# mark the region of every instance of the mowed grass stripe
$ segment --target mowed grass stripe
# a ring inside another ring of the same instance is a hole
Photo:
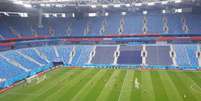
[[[155,101],[155,93],[153,89],[152,81],[150,71],[146,71],[142,72],[142,81],[141,85],[142,85],[141,93],[142,101]]]
[[[102,69],[97,73],[96,74],[92,79],[91,77],[91,80],[87,82],[84,86],[83,88],[82,86],[82,90],[81,88],[78,93],[70,100],[72,101],[79,101],[83,100],[85,96],[89,93],[90,93],[90,90],[95,86],[96,82],[100,81],[98,80],[102,80],[101,79],[105,74],[107,71],[106,69]]]
[[[177,88],[179,93],[180,93],[180,95],[183,99],[185,101],[196,101],[196,100],[192,94],[189,90],[187,86],[183,83],[181,79],[183,79],[179,77],[178,77],[177,73],[178,73],[180,72],[170,71],[169,70],[168,74],[174,83],[174,84]],[[182,78],[184,79],[186,79],[186,78]],[[181,72],[183,72],[182,70]]]
[[[46,97],[46,101],[57,101],[57,100],[59,101],[68,100],[74,96],[74,94],[76,94],[83,85],[89,80],[90,80],[90,78],[94,76],[99,70],[93,69],[85,69],[87,70],[82,70],[83,72],[79,75],[73,78],[69,81],[67,80],[62,83],[64,84],[61,89],[58,90],[52,95],[47,98]]]
[[[168,98],[165,91],[164,87],[168,87],[165,85],[166,86],[163,85],[161,80],[160,77],[159,73],[157,72],[161,72],[163,71],[159,71],[155,70],[157,71],[151,71],[151,76],[154,90],[155,94],[155,101],[168,101]]]
[[[117,78],[116,76],[116,80],[112,90],[110,93],[109,98],[108,96],[107,101],[117,101],[120,95],[120,93],[123,83],[124,79],[127,69],[122,69],[121,72]]]
[[[108,81],[114,71],[115,70],[109,69],[108,68],[106,75],[105,73],[105,77],[104,75],[102,79],[101,77],[101,81],[100,79],[95,85],[97,85],[93,87],[90,91],[91,92],[87,94],[83,100],[86,101],[95,101],[96,99],[97,98],[104,87],[105,85]]]
[[[58,101],[68,101],[73,98],[73,96],[77,94],[77,91],[78,93],[80,89],[93,77],[94,77],[94,75],[100,70],[98,69],[91,69],[92,71],[88,73],[85,73],[87,74],[81,76],[81,75],[77,77],[78,78],[73,80],[73,81],[67,83],[65,87],[65,89],[64,87],[62,91],[57,94]]]
[[[187,77],[188,75],[190,79],[191,78],[196,84],[197,85],[192,85],[191,88],[193,91],[193,92],[197,93],[195,94],[201,98],[201,72],[199,71],[188,71],[183,73],[186,73]]]
[[[109,96],[111,91],[112,91],[112,87],[114,86],[116,79],[119,75],[121,71],[122,70],[114,70],[113,74],[112,75],[108,81],[105,85],[100,94],[97,98],[96,101],[106,101]]]
[[[175,85],[174,84],[174,83],[167,73],[167,71],[160,71],[162,72],[158,72],[160,76],[162,84],[164,85],[164,88],[169,100],[170,101],[183,101],[183,99],[179,93]]]
[[[120,95],[118,101],[130,101],[130,98],[132,90],[133,82],[134,70],[127,70],[126,76],[125,76],[123,84],[121,90]]]
[[[82,74],[83,73],[88,71],[80,70],[68,70],[68,73],[67,73],[61,77],[56,79],[59,79],[56,81],[54,86],[47,86],[50,88],[46,88],[48,89],[44,92],[40,94],[41,95],[35,98],[31,98],[33,99],[29,101],[34,101],[43,100],[43,101],[48,98],[52,96],[54,96],[54,95],[59,89],[63,89],[61,88],[65,85],[65,81],[71,81],[71,79]],[[53,100],[52,98],[51,100]]]
[[[196,99],[198,100],[196,101],[200,101],[201,93],[199,91],[201,90],[199,86],[190,78],[184,73],[185,71],[184,72],[180,72],[178,73],[177,71],[176,76],[177,74],[180,79],[181,77],[181,80],[186,87],[189,92],[191,92],[192,96]],[[193,88],[194,87],[196,88]]]
[[[49,85],[51,86],[54,85],[54,81],[57,81],[57,77],[62,77],[67,71],[63,69],[59,70],[61,69],[56,69],[58,70],[49,71],[51,72],[47,73],[47,77],[48,79],[44,81],[40,82],[42,83],[36,84],[34,83],[27,86],[23,86],[23,84],[18,86],[14,88],[14,92],[12,88],[9,92],[8,90],[8,94],[6,91],[5,95],[6,93],[7,95],[2,98],[3,100],[4,101],[12,101],[13,99],[17,100],[22,101],[23,99],[30,98],[34,97],[34,95],[38,95],[45,90],[46,90],[48,84]],[[55,76],[56,77],[52,77],[51,75]],[[26,95],[26,94],[30,94],[30,95]],[[31,94],[33,96],[30,96]],[[50,82],[51,81],[53,82]]]
[[[185,71],[187,72],[183,72],[188,76],[190,77],[188,78],[191,78],[201,89],[201,72],[199,71]]]
[[[141,101],[141,91],[142,87],[140,84],[139,89],[135,88],[135,87],[133,84],[131,95],[131,101]],[[142,72],[137,70],[137,72],[136,70],[133,77],[133,81],[134,83],[135,79],[138,79],[138,81],[141,85],[142,80],[141,77]]]

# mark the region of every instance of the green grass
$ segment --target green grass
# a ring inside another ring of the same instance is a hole
[[[28,85],[21,84],[6,92],[0,95],[0,101],[200,101],[201,95],[201,71],[184,71],[162,70],[142,71],[138,70],[126,69],[72,69],[62,68],[46,73],[47,79],[39,83],[34,82]],[[137,78],[140,84],[138,90],[135,86],[135,81]]]

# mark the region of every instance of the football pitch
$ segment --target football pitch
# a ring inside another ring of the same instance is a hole
[[[201,71],[187,71],[165,70],[143,70],[121,69],[72,69],[62,68],[51,71],[46,74],[47,79],[40,82],[39,83],[33,82],[30,84],[21,84],[6,92],[0,95],[0,101],[201,101]]]

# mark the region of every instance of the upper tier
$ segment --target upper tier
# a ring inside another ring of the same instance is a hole
[[[0,16],[0,40],[6,40],[10,38],[15,38],[35,36],[53,36],[51,37],[58,36],[102,36],[106,35],[125,34],[147,34],[145,33],[162,34],[160,35],[168,34],[172,35],[173,34],[187,34],[191,35],[192,34],[197,35],[201,34],[201,15],[188,13],[184,14],[160,14],[146,15],[131,13],[124,15],[119,14],[121,13],[112,13],[108,16],[91,17],[73,18],[57,18],[53,17],[47,18],[43,18],[42,23],[43,26],[38,27],[38,22],[37,18],[31,17],[25,18],[10,16]]]

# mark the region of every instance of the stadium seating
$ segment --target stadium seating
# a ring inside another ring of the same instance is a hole
[[[186,22],[189,28],[189,33],[196,34],[200,34],[201,29],[200,28],[199,26],[201,26],[201,23],[195,19],[201,19],[201,15],[189,14],[185,14],[186,19],[187,21]]]
[[[54,49],[52,48],[54,47],[45,46],[47,47],[41,47],[37,49],[46,56],[47,56],[48,60],[51,61],[57,61],[55,60],[59,57],[57,57]]]
[[[45,60],[34,51],[33,49],[29,48],[27,49],[23,49],[19,50],[22,51],[20,52],[31,57],[36,60],[42,64],[47,64],[49,63]]]
[[[147,22],[148,20],[147,25],[148,29],[148,33],[163,33],[164,32],[163,29],[164,24],[163,23],[163,19],[162,15],[151,15],[147,16]]]
[[[24,46],[16,46],[24,42],[15,42],[16,47],[12,47],[12,43],[10,48],[15,48],[17,50],[12,50],[0,52],[0,88],[7,87],[15,82],[36,74],[36,73],[41,72],[50,68],[53,66],[53,62],[62,62],[66,66],[118,66],[133,66],[135,65],[139,67],[142,66],[149,68],[157,67],[161,69],[171,66],[175,68],[184,69],[199,69],[200,65],[198,61],[197,51],[201,51],[200,50],[197,45],[171,45],[167,44],[163,45],[138,45],[137,47],[135,41],[131,44],[133,46],[113,45],[51,45],[45,45],[38,43],[33,44],[37,46],[44,45],[41,47],[33,47],[27,48],[17,49]],[[96,36],[120,34],[159,34],[163,35],[196,34],[200,35],[201,31],[201,23],[197,19],[201,19],[201,15],[184,13],[180,14],[149,14],[145,15],[137,13],[133,13],[129,12],[125,15],[115,12],[108,15],[109,16],[85,17],[66,18],[56,17],[44,18],[42,21],[42,26],[37,25],[38,22],[32,17],[25,18],[13,16],[0,16],[0,40],[6,40],[12,38],[19,38],[37,36],[49,36],[53,37],[74,36]],[[118,38],[110,40],[117,42]],[[167,28],[165,32],[164,28]],[[1,49],[3,50],[3,44]],[[175,57],[171,56],[175,54]]]
[[[179,45],[174,47],[176,52],[176,61],[178,65],[183,66],[187,66],[191,65],[189,60],[189,56],[187,55],[187,51],[185,47],[186,46],[181,46]]]
[[[113,14],[110,16],[106,17],[106,33],[109,34],[119,34],[119,31],[118,31],[120,24],[121,15],[119,14]],[[114,16],[116,17],[113,17]]]
[[[140,34],[144,33],[144,29],[146,26],[146,33],[172,34],[200,34],[201,30],[199,27],[201,24],[195,19],[200,19],[201,15],[195,14],[163,14],[165,15],[159,14],[149,14],[145,16],[146,15],[139,14],[129,13],[126,15],[122,15],[119,13],[111,13],[110,15],[105,17],[101,16],[90,18],[85,17],[77,18],[45,18],[41,21],[43,26],[38,27],[36,22],[33,17],[25,18],[17,17],[13,16],[7,17],[9,16],[2,16],[0,19],[0,40],[4,40],[8,38],[12,38],[32,36],[70,36],[98,36],[103,35],[120,34],[120,25],[122,27],[122,35],[123,34]],[[164,33],[165,24],[169,31],[165,32]],[[163,18],[167,18],[166,21],[167,19],[166,25]],[[101,30],[103,30],[104,28],[103,34],[100,34]],[[119,24],[122,23],[124,24],[122,26]]]
[[[196,46],[176,45],[175,44],[174,48],[176,52],[176,59],[177,65],[184,69],[188,68],[191,69],[189,68],[194,69],[192,68],[196,69],[198,64],[198,58],[197,60],[196,55],[197,48]]]
[[[19,80],[20,80],[26,77],[28,75],[26,74],[27,72],[9,63],[5,60],[1,58],[0,61],[0,78],[6,79],[4,80],[7,82],[1,82],[0,84],[0,88],[3,88],[8,86]]]
[[[143,17],[144,16],[140,15],[129,14],[125,16],[125,22],[124,33],[129,34],[139,34],[143,33],[143,28],[142,30],[143,26]]]
[[[68,64],[70,53],[72,50],[72,46],[69,46],[62,45],[55,47],[58,49],[59,57],[60,55],[61,59],[64,63],[64,64]]]
[[[118,58],[117,64],[125,64],[129,65],[136,64],[140,64],[138,65],[142,64],[141,49],[141,47],[139,46],[134,47],[130,46],[121,46],[120,49],[120,54]]]
[[[190,60],[190,64],[193,66],[197,66],[198,64],[198,58],[196,57],[197,51],[197,46],[193,45],[188,45],[190,46],[187,46],[186,50],[187,48],[187,55],[189,56]]]
[[[23,56],[18,54],[18,53],[11,51],[9,52],[7,52],[3,55],[6,57],[13,60],[17,60],[15,61],[19,63],[22,65],[27,68],[32,70],[33,69],[35,68],[33,67],[40,67],[39,64],[37,64],[33,62],[32,61],[27,59]]]
[[[116,47],[114,46],[108,46],[102,47],[104,46],[99,46],[97,47],[96,48],[95,55],[92,60],[91,63],[94,64],[112,64],[114,60],[114,52],[116,49]]]
[[[169,53],[170,53],[170,47],[168,46],[157,46],[159,47],[152,46],[148,46],[146,47],[147,53],[148,54],[146,58],[146,63],[149,65],[156,65],[156,66],[158,65],[161,66],[159,65],[164,66],[168,66],[172,65],[172,60]]]
[[[104,20],[104,17],[97,17],[95,18],[89,18],[88,21],[90,27],[89,28],[89,34],[88,34],[87,35],[87,36],[91,36],[89,35],[90,34],[94,35],[98,35],[96,36],[100,35],[100,31]],[[103,34],[104,34],[104,33],[103,32]]]
[[[142,45],[134,46],[120,46],[119,49],[117,45],[99,45],[95,46],[79,45],[74,46],[66,45],[61,45],[57,46],[48,46],[40,47],[28,48],[13,50],[2,52],[0,52],[0,78],[6,80],[0,83],[0,88],[6,87],[12,84],[17,81],[21,80],[29,76],[31,76],[37,73],[48,69],[52,66],[52,62],[58,61],[63,62],[67,66],[101,66],[139,66],[144,66],[147,68],[151,68],[155,67],[157,68],[166,69],[166,67],[173,66],[173,59],[170,55],[170,50],[171,50],[169,45],[154,45],[140,46]],[[188,69],[199,69],[198,59],[196,55],[199,49],[197,45],[173,45],[173,51],[175,51],[176,61],[177,65],[173,68]],[[142,51],[144,51],[142,47],[146,47],[145,48],[147,55],[142,55]],[[146,65],[142,63],[144,57]],[[115,65],[115,57],[117,57],[117,62]],[[120,52],[118,55],[114,52]],[[94,50],[94,55],[91,54]]]
[[[184,31],[182,31],[182,26],[181,15],[175,15],[177,14],[173,15],[166,15],[168,22],[167,20],[169,30],[168,33],[171,34],[184,34]]]
[[[88,63],[90,56],[90,54],[92,50],[93,46],[79,46],[75,49],[78,51],[80,51],[79,58],[77,61],[77,63],[73,65],[83,66]]]

